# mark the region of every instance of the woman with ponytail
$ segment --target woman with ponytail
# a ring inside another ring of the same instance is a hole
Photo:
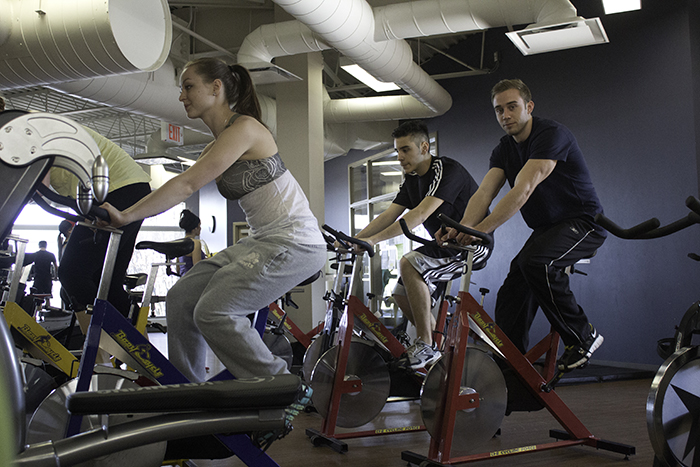
[[[169,290],[167,301],[169,359],[192,381],[205,380],[206,350],[208,345],[230,372],[239,378],[287,373],[286,361],[271,354],[246,317],[277,299],[304,279],[318,272],[326,261],[325,242],[303,191],[283,163],[273,136],[262,122],[260,108],[251,78],[246,69],[237,65],[229,66],[218,59],[202,58],[186,64],[181,76],[181,100],[190,119],[200,118],[216,138],[202,152],[194,165],[130,208],[120,211],[107,204],[103,205],[110,213],[112,226],[116,227],[160,213],[176,205],[210,182],[215,180],[220,193],[228,200],[238,200],[250,227],[250,235],[212,257],[198,263]]]

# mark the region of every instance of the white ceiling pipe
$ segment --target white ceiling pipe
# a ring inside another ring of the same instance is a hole
[[[73,81],[51,85],[50,88],[86,99],[90,101],[155,118],[208,133],[208,128],[199,120],[190,120],[187,116],[183,105],[179,100],[180,91],[172,62],[168,59],[162,67],[153,72],[145,72]]]
[[[389,5],[375,8],[374,12],[376,24],[374,36],[377,41],[393,40],[425,36],[483,30],[491,28],[533,23],[542,25],[563,22],[577,17],[577,9],[567,0],[421,0]]]
[[[180,88],[173,64],[168,59],[159,70],[152,72],[145,72],[123,75],[89,79],[56,84],[49,86],[53,89],[91,101],[189,128],[210,135],[208,127],[199,119],[190,119],[185,112],[183,104],[179,102]],[[262,112],[262,120],[275,135],[276,133],[276,109],[274,100],[262,94],[258,94]]]
[[[430,118],[436,115],[412,96],[399,96],[369,97],[364,98],[332,99],[324,103],[324,121],[330,123],[369,122],[406,119]]]
[[[14,16],[12,12],[12,5],[9,0],[0,0],[0,12],[4,12],[0,16],[0,47],[8,39],[11,33],[12,29],[12,19]]]
[[[263,25],[247,35],[240,47],[237,56],[237,62],[244,66],[258,65],[260,62],[269,63],[276,57],[293,55],[303,53],[316,52],[332,48],[322,41],[320,37],[299,21],[288,21]]]
[[[12,19],[12,28],[1,46],[2,54],[0,58],[0,89],[6,89],[62,82],[90,77],[155,70],[161,66],[169,54],[172,35],[171,19],[167,0],[45,0],[41,2],[31,2],[19,0],[10,0],[2,3],[3,9],[0,16]],[[5,29],[5,19],[0,28]]]
[[[273,0],[282,8],[323,38],[326,43],[350,58],[382,82],[394,82],[429,108],[432,112],[432,116],[441,115],[451,107],[452,100],[449,94],[423,71],[412,59],[412,53],[408,44],[402,41],[386,41],[378,42],[374,40],[374,16],[371,8],[365,0]]]

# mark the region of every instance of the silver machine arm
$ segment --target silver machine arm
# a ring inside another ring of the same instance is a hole
[[[87,213],[91,206],[93,196],[98,202],[103,202],[109,190],[109,181],[107,165],[96,143],[89,133],[79,124],[65,117],[53,114],[36,112],[38,113],[20,113],[0,126],[0,160],[10,167],[23,168],[43,159],[54,158],[52,166],[66,169],[79,178],[79,193],[76,193],[79,208],[83,214]]]

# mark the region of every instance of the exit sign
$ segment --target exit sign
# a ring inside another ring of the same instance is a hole
[[[176,125],[165,122],[161,122],[161,140],[168,143],[174,143],[175,145],[182,146],[184,141],[184,127]]]

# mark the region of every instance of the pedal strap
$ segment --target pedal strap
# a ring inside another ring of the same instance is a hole
[[[281,375],[234,380],[142,387],[135,389],[119,389],[74,393],[67,396],[66,407],[71,413],[77,415],[127,413],[156,413],[233,410],[243,409],[248,410],[278,408],[284,408],[295,402],[298,393],[301,387],[301,380],[296,375],[287,374]]]

